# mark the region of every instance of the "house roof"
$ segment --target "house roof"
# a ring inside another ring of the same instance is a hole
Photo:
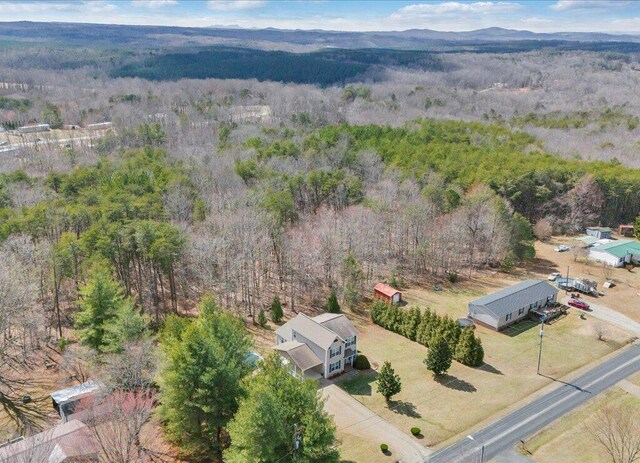
[[[333,332],[316,321],[302,313],[300,313],[294,318],[290,320],[276,330],[276,334],[289,341],[293,340],[292,330],[300,334],[323,349],[328,349],[334,342],[338,338],[342,338],[338,334]]]
[[[322,364],[322,360],[305,344],[297,341],[289,341],[277,345],[273,348],[281,352],[285,352],[294,363],[303,371],[305,371],[314,367]]]
[[[324,313],[313,318],[313,320],[337,334],[340,338],[345,339],[358,335],[358,331],[350,320],[343,314]]]
[[[546,295],[556,294],[558,290],[546,281],[542,280],[527,280],[503,289],[470,302],[470,305],[482,306],[489,312],[498,318],[511,312],[516,308],[526,307],[528,305],[541,299]]]
[[[379,283],[375,285],[374,289],[379,292],[389,297],[391,297],[396,294],[401,292],[396,289],[384,283]]]
[[[587,230],[597,230],[603,232],[610,232],[612,231],[611,228],[607,227],[587,227]]]
[[[59,425],[50,430],[37,434],[15,443],[0,448],[0,460],[4,463],[20,463],[28,461],[47,463],[60,463],[74,457],[96,455],[98,446],[86,425],[78,420],[73,420]]]
[[[90,381],[62,390],[56,391],[51,394],[52,399],[59,405],[66,403],[73,400],[77,400],[84,396],[95,392],[104,387],[104,385],[98,381]]]
[[[640,253],[640,242],[633,240],[616,240],[599,246],[595,249],[598,251],[604,251],[615,256],[619,258],[625,257],[628,253],[636,255]]]

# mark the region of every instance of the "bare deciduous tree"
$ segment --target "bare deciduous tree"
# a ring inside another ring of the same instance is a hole
[[[632,463],[640,460],[640,417],[634,409],[620,405],[607,405],[598,410],[587,425],[587,429],[593,437],[606,451],[612,463]]]

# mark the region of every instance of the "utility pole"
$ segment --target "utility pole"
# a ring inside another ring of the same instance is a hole
[[[541,360],[542,348],[544,331],[544,327],[545,317],[543,316],[542,318],[540,330],[539,335],[539,350],[537,366],[537,373],[539,376],[540,372]]]
[[[484,463],[485,446],[484,443],[481,447],[480,463]],[[467,438],[473,441],[475,441],[474,437],[472,435],[468,435]]]
[[[565,286],[565,292],[566,296],[568,294],[569,284],[569,265],[567,268],[567,274],[566,278],[567,280]]]

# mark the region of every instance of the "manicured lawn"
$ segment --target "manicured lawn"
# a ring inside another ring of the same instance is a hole
[[[482,328],[476,330],[484,344],[486,365],[478,369],[466,367],[454,362],[448,374],[436,380],[422,363],[427,354],[425,347],[374,325],[364,316],[352,316],[360,331],[359,350],[368,356],[375,369],[388,359],[402,380],[402,390],[388,405],[376,391],[375,378],[369,374],[343,381],[338,384],[369,408],[407,433],[414,426],[421,428],[424,438],[421,443],[428,446],[439,445],[502,411],[553,381],[550,377],[559,378],[619,348],[627,339],[627,335],[609,326],[609,342],[597,341],[593,333],[592,320],[580,320],[578,315],[573,313],[545,328],[541,373],[549,377],[536,375],[538,348],[538,328],[531,323],[520,323],[508,334],[495,332]],[[441,307],[431,307],[439,312],[450,313]]]
[[[640,398],[631,395],[618,388],[614,388],[598,396],[579,408],[557,421],[548,426],[525,442],[524,449],[520,449],[522,453],[538,463],[574,462],[589,463],[602,463],[610,460],[606,452],[593,438],[585,426],[597,410],[605,405],[617,403],[627,407],[632,407],[640,414]]]

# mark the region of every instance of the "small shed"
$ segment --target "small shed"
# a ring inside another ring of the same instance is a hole
[[[618,231],[619,235],[627,237],[631,237],[634,236],[634,225],[630,224],[626,225],[619,225]]]
[[[60,415],[64,423],[67,422],[69,418],[74,412],[75,408],[82,399],[89,397],[97,396],[104,387],[102,383],[98,381],[88,381],[73,387],[53,392],[51,395],[53,406]]]
[[[396,304],[400,303],[402,300],[402,293],[396,289],[384,283],[378,283],[374,288],[374,293],[373,298],[381,300],[387,303]]]
[[[598,239],[607,239],[611,238],[611,234],[612,230],[608,227],[587,227],[586,230],[586,234],[590,236],[596,237]]]

